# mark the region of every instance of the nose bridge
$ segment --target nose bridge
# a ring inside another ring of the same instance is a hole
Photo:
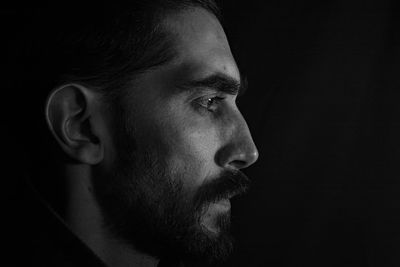
[[[253,140],[248,126],[244,118],[238,109],[237,109],[233,118],[229,123],[231,125],[227,126],[231,129],[229,132],[229,136],[227,136],[225,146],[221,149],[220,158],[220,164],[225,166],[229,164],[231,168],[232,167],[239,169],[248,167],[255,162],[258,158],[258,151],[255,144]]]

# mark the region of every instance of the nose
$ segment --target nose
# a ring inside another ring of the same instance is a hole
[[[216,158],[217,164],[224,168],[229,168],[242,169],[247,167],[251,165],[257,161],[259,154],[248,127],[247,124],[242,116],[240,116],[240,122],[234,128],[230,135],[227,137],[225,145],[221,147],[216,154]]]

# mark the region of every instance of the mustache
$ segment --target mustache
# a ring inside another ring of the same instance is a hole
[[[200,187],[195,195],[194,199],[194,203],[196,208],[200,208],[205,203],[216,202],[220,200],[230,198],[234,196],[243,194],[249,190],[250,184],[250,179],[242,172],[238,170],[233,171],[231,170],[225,170],[219,177],[208,182]]]

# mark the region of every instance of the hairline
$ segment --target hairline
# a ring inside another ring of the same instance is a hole
[[[149,34],[153,37],[161,37],[162,41],[161,45],[158,45],[154,50],[149,52],[151,58],[156,54],[160,54],[160,49],[168,51],[167,53],[162,53],[167,56],[165,59],[152,65],[139,70],[131,71],[125,74],[125,77],[129,75],[131,77],[126,79],[120,87],[109,90],[101,90],[107,88],[96,87],[102,92],[101,97],[106,100],[110,95],[113,99],[127,96],[129,90],[133,87],[135,87],[135,83],[139,81],[141,77],[147,73],[169,65],[174,63],[178,56],[177,47],[177,39],[179,38],[179,34],[172,29],[167,21],[172,16],[176,16],[183,12],[198,9],[202,9],[214,17],[222,25],[221,18],[218,10],[213,10],[212,8],[208,8],[198,3],[185,3],[182,7],[165,9],[159,8],[155,13],[153,19],[153,31]]]

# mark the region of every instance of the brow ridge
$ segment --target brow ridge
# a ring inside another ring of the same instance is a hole
[[[224,74],[216,73],[201,79],[189,81],[183,84],[182,87],[188,89],[192,89],[211,88],[217,91],[233,95],[242,95],[246,89],[246,82],[242,83],[239,81],[229,76]]]

